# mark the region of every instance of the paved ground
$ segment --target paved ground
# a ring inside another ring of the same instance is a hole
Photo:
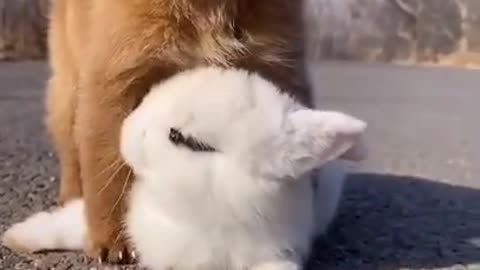
[[[442,69],[421,69],[385,66],[328,64],[316,69],[314,76],[319,81],[318,98],[320,106],[348,111],[369,121],[370,125],[371,158],[350,177],[339,215],[329,235],[318,242],[310,266],[318,270],[432,269],[480,269],[480,142],[476,139],[480,138],[480,72]],[[46,75],[45,67],[40,63],[0,64],[0,234],[12,223],[19,221],[34,212],[52,206],[56,193],[56,163],[45,138],[41,117],[43,113],[41,102]],[[83,257],[77,254],[52,254],[31,259],[18,257],[1,247],[0,252],[0,269],[88,269]]]

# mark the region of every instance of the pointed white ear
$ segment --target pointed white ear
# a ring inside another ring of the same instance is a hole
[[[340,112],[328,111],[321,111],[306,109],[302,109],[291,113],[288,117],[288,124],[285,132],[275,144],[279,144],[279,149],[282,149],[280,154],[276,156],[275,167],[279,170],[274,174],[278,177],[297,177],[309,171],[343,155],[357,143],[366,129],[366,123],[352,116]]]

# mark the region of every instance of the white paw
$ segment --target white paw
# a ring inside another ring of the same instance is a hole
[[[2,237],[2,241],[3,245],[16,252],[21,253],[31,253],[35,252],[40,251],[41,247],[45,244],[45,237],[42,233],[42,229],[49,221],[51,215],[47,212],[40,212],[30,217],[26,220],[22,222],[13,225],[6,231]]]
[[[23,221],[14,225],[6,231],[2,237],[2,241],[5,246],[16,252],[23,253],[32,253],[40,251],[55,250],[61,249],[64,250],[76,250],[84,248],[84,241],[86,234],[86,222],[83,213],[83,202],[80,200],[76,200],[67,204],[65,207],[57,208],[50,212],[45,211],[34,214]]]

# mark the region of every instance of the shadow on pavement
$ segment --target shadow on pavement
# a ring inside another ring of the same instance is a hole
[[[480,190],[454,186],[419,178],[376,174],[354,174],[349,177],[345,190],[345,195],[337,218],[326,237],[317,241],[312,259],[307,268],[320,269],[364,270],[379,269],[383,270],[404,268],[417,269],[447,267],[459,264],[466,265],[480,262]]]

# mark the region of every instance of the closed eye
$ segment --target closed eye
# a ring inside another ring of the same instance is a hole
[[[182,146],[187,148],[194,152],[217,152],[217,150],[213,147],[208,144],[201,141],[192,136],[188,135],[184,135],[181,131],[175,128],[170,128],[169,136],[169,140],[175,145],[178,146]]]

